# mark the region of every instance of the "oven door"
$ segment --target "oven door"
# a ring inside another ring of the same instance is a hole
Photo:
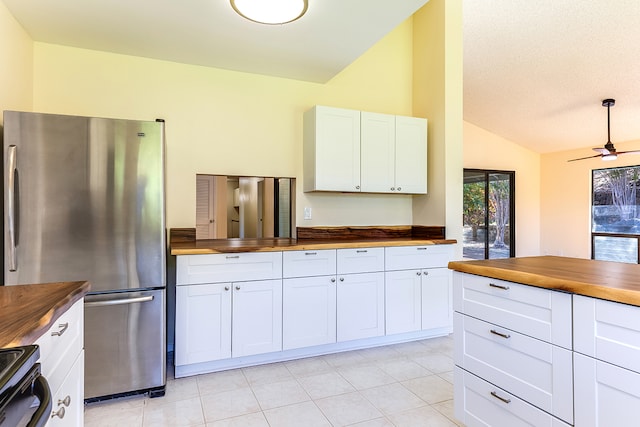
[[[44,376],[40,375],[40,364],[36,363],[21,380],[3,394],[0,398],[0,427],[41,427],[46,424],[52,405],[50,388]]]

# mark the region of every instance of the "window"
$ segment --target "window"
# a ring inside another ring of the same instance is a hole
[[[463,257],[470,259],[493,259],[515,257],[515,228],[514,224],[515,212],[514,196],[515,188],[515,171],[504,171],[469,169],[464,169],[463,199]]]
[[[592,170],[592,242],[591,259],[606,260],[630,263],[639,263],[640,213],[637,189],[640,183],[640,166]]]

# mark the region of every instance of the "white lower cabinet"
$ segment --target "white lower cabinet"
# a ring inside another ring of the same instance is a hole
[[[336,276],[326,276],[283,279],[283,346],[284,350],[334,343],[336,342]]]
[[[232,283],[216,283],[198,285],[178,286],[176,290],[176,325],[174,358],[177,365],[185,365],[223,359],[231,357],[231,317]]]
[[[232,322],[232,357],[238,357],[273,352],[282,350],[282,280],[265,280],[237,283],[233,283]]]
[[[451,272],[445,268],[433,268],[422,270],[422,320],[421,324],[423,330],[439,328],[447,328],[451,331],[453,320],[452,295],[452,279]]]
[[[574,352],[575,386],[575,427],[594,427],[627,426],[638,425],[640,410],[640,374],[587,356]]]
[[[514,395],[458,367],[454,367],[454,386],[456,399],[455,404],[455,417],[469,427],[485,427],[489,426],[496,427],[524,427],[528,426],[535,427],[566,427],[570,425],[539,409]]]
[[[186,365],[282,350],[282,283],[280,279],[271,280],[178,286],[176,292],[176,318],[175,361],[176,365]]]
[[[395,334],[416,331],[420,330],[422,326],[422,279],[420,270],[400,270],[400,271],[385,272],[385,316],[386,334]]]
[[[337,342],[380,336],[385,334],[384,321],[384,272],[378,273],[345,274],[338,276],[337,289]]]

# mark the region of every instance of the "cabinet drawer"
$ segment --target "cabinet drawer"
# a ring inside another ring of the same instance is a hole
[[[50,419],[46,427],[82,427],[84,424],[84,350],[75,358],[62,383],[56,390],[52,389],[52,406]]]
[[[539,339],[561,346],[568,349],[572,349],[572,303],[571,294],[479,276],[457,272],[453,272],[454,310],[521,333]]]
[[[591,427],[626,426],[638,425],[638,408],[640,404],[640,374],[576,353],[574,354],[575,374],[575,426]]]
[[[309,251],[287,251],[283,253],[283,277],[288,278],[312,276],[332,275],[336,275],[336,250],[311,250]]]
[[[84,335],[84,298],[77,302],[66,312],[61,315],[53,324],[50,329],[41,336],[35,343],[40,346],[40,360],[42,371],[47,379],[52,390],[56,390],[62,383],[74,362],[83,349]]]
[[[482,426],[528,426],[569,427],[569,425],[547,413],[533,406],[513,395],[456,366],[454,372],[454,391],[455,417],[469,427]]]
[[[393,270],[414,269],[440,267],[447,267],[448,262],[453,258],[453,245],[424,245],[421,246],[385,247],[385,271]]]
[[[259,253],[234,253],[222,254],[188,255],[177,256],[176,277],[176,285],[256,280],[267,279],[277,279],[282,277],[282,252],[263,252]]]
[[[635,371],[640,373],[640,307],[632,306],[578,295],[574,295],[573,299],[574,305],[574,351]]]
[[[364,248],[342,249],[337,250],[337,274],[362,273],[384,271],[384,248],[379,247],[377,248]]]
[[[459,313],[454,314],[454,329],[455,345],[454,358],[457,365],[541,409],[550,413],[567,422],[572,423],[573,417],[573,377],[572,352],[565,349]]]

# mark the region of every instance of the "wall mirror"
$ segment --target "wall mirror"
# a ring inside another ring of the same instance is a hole
[[[256,177],[197,174],[196,179],[196,239],[255,238],[291,237],[294,225],[295,205],[295,179],[282,177]]]

